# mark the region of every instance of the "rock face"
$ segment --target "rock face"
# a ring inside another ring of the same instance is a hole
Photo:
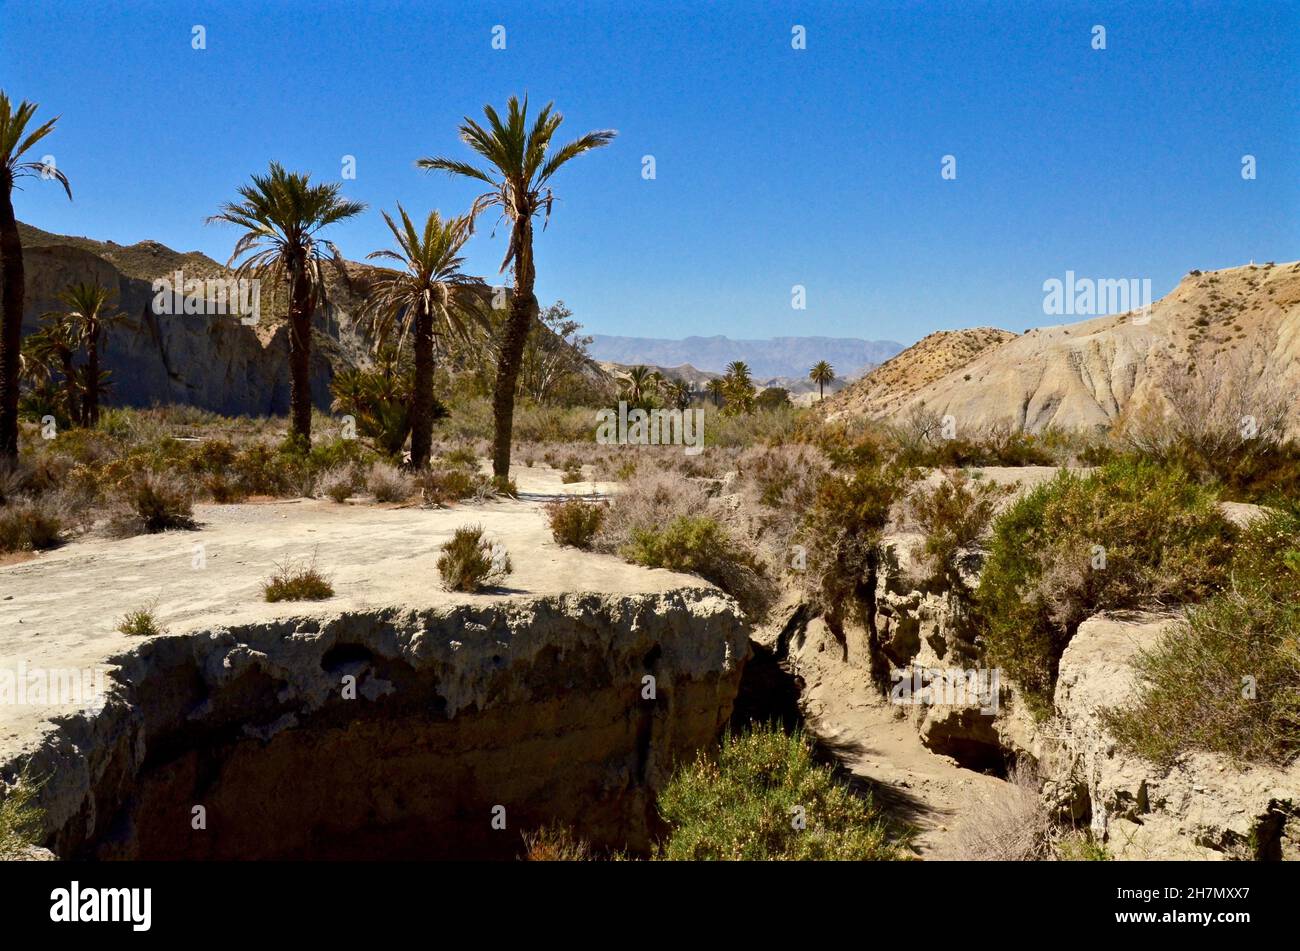
[[[1131,662],[1140,650],[1152,647],[1177,619],[1147,615],[1124,616],[1097,616],[1083,623],[1062,656],[1055,696],[1056,719],[1047,725],[1034,725],[1023,719],[1001,726],[1008,742],[1035,757],[1045,783],[1044,794],[1052,805],[1078,816],[1089,816],[1093,832],[1119,858],[1281,858],[1293,848],[1300,822],[1300,760],[1284,770],[1259,765],[1239,770],[1222,756],[1200,752],[1185,756],[1167,770],[1120,751],[1100,722],[1100,711],[1126,703],[1136,688]]]
[[[112,373],[108,404],[134,406],[179,403],[230,415],[285,414],[289,409],[288,330],[282,318],[277,320],[272,295],[264,294],[264,309],[257,327],[242,324],[237,316],[155,315],[152,279],[182,271],[188,279],[219,275],[220,265],[197,254],[181,255],[151,241],[126,248],[88,239],[66,238],[23,227],[26,298],[23,326],[24,336],[40,328],[40,315],[61,308],[57,295],[70,284],[87,280],[115,290],[114,304],[127,318],[103,333],[102,365]],[[357,301],[340,283],[333,303],[318,310],[311,369],[313,403],[324,411],[330,407],[329,385],[336,369],[362,347],[349,329]]]
[[[707,588],[635,596],[569,595],[422,611],[388,609],[294,618],[154,639],[115,659],[114,687],[103,710],[66,717],[22,763],[30,774],[50,777],[41,791],[49,845],[60,857],[249,859],[467,856],[508,857],[518,852],[521,831],[560,821],[596,843],[639,851],[648,848],[654,823],[653,799],[675,763],[715,739],[730,714],[748,649],[747,631],[732,600]]]

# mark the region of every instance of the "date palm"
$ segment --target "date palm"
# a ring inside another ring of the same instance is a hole
[[[819,400],[824,400],[824,386],[830,384],[835,378],[833,367],[827,362],[823,360],[814,365],[809,371],[809,379],[819,386]]]
[[[653,373],[647,367],[638,365],[631,368],[628,372],[628,378],[624,387],[624,393],[628,402],[633,405],[638,406],[644,402],[648,394],[654,387]]]
[[[65,174],[51,164],[23,161],[23,156],[52,131],[59,117],[55,117],[28,131],[38,105],[23,100],[15,108],[6,93],[0,91],[0,287],[0,450],[0,464],[15,462],[18,451],[18,407],[22,317],[24,306],[25,278],[20,237],[11,196],[19,178],[32,177],[56,181],[63,186],[71,200],[70,186]]]
[[[414,469],[427,466],[431,450],[434,400],[433,389],[435,338],[447,333],[465,339],[485,287],[481,279],[463,274],[461,250],[471,234],[469,217],[443,219],[436,210],[430,212],[421,231],[399,204],[400,225],[384,211],[383,216],[396,241],[397,250],[380,250],[367,255],[369,259],[386,259],[402,266],[400,271],[387,273],[372,284],[364,310],[374,326],[376,347],[397,337],[395,345],[399,352],[409,336],[413,341],[414,367],[410,410],[411,438],[410,464]]]
[[[41,316],[42,326],[37,332],[30,334],[24,342],[24,355],[31,354],[35,370],[39,370],[39,375],[48,383],[58,371],[62,378],[66,416],[73,425],[80,422],[80,401],[78,395],[78,385],[74,364],[75,353],[80,343],[76,326],[68,314],[61,312],[50,312]]]
[[[78,283],[69,286],[59,294],[59,300],[64,306],[63,317],[72,333],[75,347],[86,351],[86,363],[80,371],[81,383],[81,401],[79,423],[92,428],[97,425],[99,418],[99,402],[105,376],[100,371],[100,349],[102,333],[109,326],[126,316],[113,310],[110,305],[112,293],[109,289],[94,283]]]
[[[273,282],[286,281],[289,295],[291,406],[293,433],[309,444],[311,427],[310,356],[312,322],[317,305],[327,301],[327,289],[322,264],[329,260],[346,280],[342,258],[334,244],[320,236],[322,229],[362,213],[365,204],[341,198],[341,183],[311,184],[309,174],[287,172],[278,162],[272,162],[266,175],[252,175],[250,184],[237,188],[242,200],[223,204],[219,213],[208,218],[208,223],[225,222],[246,229],[235,246],[227,266],[235,266],[235,279],[251,278]]]
[[[727,384],[723,378],[713,378],[708,381],[705,387],[708,393],[713,397],[716,407],[721,407],[723,398],[726,392]]]
[[[610,143],[616,134],[612,129],[589,132],[563,146],[552,148],[554,138],[563,118],[549,103],[529,122],[527,96],[522,103],[513,95],[508,101],[504,122],[492,106],[485,105],[486,127],[466,116],[459,129],[461,139],[488,164],[485,168],[447,157],[428,157],[417,160],[417,168],[438,170],[484,182],[490,189],[477,197],[471,208],[471,218],[494,206],[510,224],[510,240],[500,270],[512,269],[514,287],[498,356],[493,402],[494,423],[493,464],[494,476],[508,479],[515,396],[525,345],[539,310],[534,292],[533,219],[542,213],[544,230],[555,199],[549,182],[558,170],[573,158]]]

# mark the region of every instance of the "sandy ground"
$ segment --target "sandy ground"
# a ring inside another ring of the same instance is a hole
[[[608,492],[611,486],[587,482],[564,485],[553,469],[520,467],[514,474],[521,498],[441,509],[308,500],[195,506],[199,529],[114,540],[90,537],[0,568],[0,670],[99,669],[110,657],[140,642],[116,631],[123,614],[147,606],[170,634],[283,617],[307,617],[375,606],[423,608],[572,592],[645,593],[709,585],[693,576],[630,565],[617,558],[560,547],[552,538],[541,503],[556,497]],[[514,569],[502,589],[480,595],[444,592],[435,566],[441,545],[465,524],[479,524],[509,551]],[[278,563],[311,561],[333,582],[335,596],[320,602],[265,603],[260,589]],[[58,709],[42,703],[0,703],[0,760]]]
[[[922,743],[912,716],[917,710],[892,705],[869,685],[868,671],[843,660],[843,649],[818,619],[809,623],[805,639],[791,647],[791,661],[804,682],[802,706],[807,731],[868,789],[895,820],[914,829],[913,847],[919,859],[960,859],[960,824],[986,811],[989,805],[1015,792],[1007,782],[957,765],[957,760],[931,752]],[[761,642],[770,643],[776,630],[769,628],[757,636]]]

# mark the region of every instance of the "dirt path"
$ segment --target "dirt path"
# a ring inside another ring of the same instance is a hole
[[[1003,798],[1010,789],[1004,781],[959,767],[953,759],[933,753],[923,746],[909,712],[903,716],[867,685],[866,671],[840,662],[838,644],[820,645],[810,639],[795,659],[806,685],[803,696],[807,728],[855,775],[871,787],[875,796],[897,818],[918,830],[913,844],[918,857],[929,860],[961,859],[955,833],[959,823],[981,811],[989,800]]]

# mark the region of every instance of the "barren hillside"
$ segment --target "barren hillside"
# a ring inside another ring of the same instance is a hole
[[[1265,381],[1286,393],[1300,394],[1300,262],[1280,265],[1250,265],[1217,271],[1189,273],[1168,295],[1153,304],[1148,314],[1133,312],[1035,329],[1023,335],[987,330],[956,333],[981,334],[986,346],[963,347],[934,334],[876,370],[827,405],[831,416],[865,414],[875,418],[896,417],[919,405],[942,415],[952,414],[963,428],[1007,422],[1037,432],[1050,426],[1073,428],[1111,424],[1131,404],[1164,401],[1167,377],[1172,370],[1194,372],[1212,380],[1239,367],[1242,376]],[[1300,426],[1300,416],[1293,413],[1291,427]]]
[[[986,327],[961,330],[935,332],[874,369],[827,402],[827,409],[832,415],[847,414],[864,414],[875,417],[889,414],[908,401],[912,395],[934,382],[967,365],[984,352],[1016,337],[1015,333]]]

